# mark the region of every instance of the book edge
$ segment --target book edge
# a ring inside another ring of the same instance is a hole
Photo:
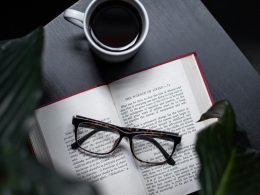
[[[141,72],[145,71],[149,69],[156,68],[154,67],[160,66],[167,63],[178,60],[191,55],[194,55],[196,62],[199,68],[199,70],[205,86],[206,86],[207,92],[209,96],[212,103],[213,105],[214,101],[212,94],[210,90],[207,82],[206,77],[202,69],[201,64],[198,57],[197,53],[194,51],[195,52],[190,52],[170,59],[165,61],[158,64],[153,65],[149,67],[145,68],[123,76],[108,82],[85,89],[81,90],[64,97],[50,102],[39,106],[36,110],[46,107],[53,104],[71,97],[85,92],[102,86],[107,85],[113,82],[127,77],[138,73]]]
[[[192,54],[194,55],[198,68],[200,73],[203,80],[203,82],[205,86],[211,102],[213,106],[214,102],[214,99],[208,84],[205,74],[203,70],[200,62],[198,56],[198,55],[196,52]]]

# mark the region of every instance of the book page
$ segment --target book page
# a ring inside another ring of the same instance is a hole
[[[119,125],[121,125],[119,120],[109,91],[106,85],[84,92],[45,107],[36,110],[36,116],[38,123],[43,135],[43,139],[55,170],[64,175],[70,177],[74,177],[86,181],[94,182],[101,194],[111,195],[132,194],[142,194],[146,193],[144,187],[140,181],[140,174],[138,173],[129,150],[129,144],[123,141],[118,150],[117,150],[111,155],[100,158],[91,156],[78,150],[72,150],[71,145],[75,140],[74,131],[74,127],[72,124],[72,117],[78,115]]]
[[[170,62],[127,77],[114,82],[109,85],[113,99],[117,109],[120,119],[125,126],[130,127],[135,127],[179,133],[182,137],[181,144],[178,145],[173,157],[177,164],[173,166],[167,164],[156,166],[147,166],[138,162],[141,173],[144,179],[147,190],[150,195],[156,194],[165,195],[173,194],[178,195],[187,194],[199,190],[198,177],[199,162],[194,149],[194,145],[196,137],[196,133],[206,124],[200,123],[196,123],[202,113],[206,111],[212,104],[198,69],[194,56],[192,55],[183,59]],[[195,90],[200,90],[196,93],[193,92],[194,85],[196,85]],[[186,73],[187,70],[192,72]]]

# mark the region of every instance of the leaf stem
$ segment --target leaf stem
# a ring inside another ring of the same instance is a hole
[[[217,189],[216,194],[217,195],[223,195],[225,191],[225,188],[229,180],[228,179],[230,175],[231,171],[233,167],[233,165],[235,161],[236,154],[236,150],[234,147],[231,152],[231,156],[227,166],[224,172],[224,174],[220,182],[219,188]]]

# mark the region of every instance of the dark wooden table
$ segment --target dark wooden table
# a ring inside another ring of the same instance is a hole
[[[135,57],[128,61],[120,64],[110,64],[101,61],[94,57],[89,48],[82,30],[74,26],[63,19],[63,13],[45,26],[45,41],[43,74],[44,96],[41,104],[57,100],[74,93],[100,84],[116,78],[189,52],[196,51],[198,55],[207,79],[215,101],[222,99],[228,99],[232,104],[236,113],[238,124],[246,129],[253,146],[260,150],[260,80],[259,76],[248,61],[204,6],[199,0],[165,0],[161,1],[153,0],[141,0],[146,8],[150,19],[150,28],[148,36],[145,43]],[[81,0],[72,7],[83,11],[91,0]]]

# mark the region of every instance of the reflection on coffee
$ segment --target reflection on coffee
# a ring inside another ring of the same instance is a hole
[[[96,8],[92,15],[90,19],[89,26],[90,33],[93,39],[97,44],[105,49],[113,51],[122,51],[128,49],[134,45],[138,39],[141,32],[142,27],[141,18],[139,14],[135,8],[131,4],[121,1],[111,0],[113,1],[108,1],[101,4]]]

